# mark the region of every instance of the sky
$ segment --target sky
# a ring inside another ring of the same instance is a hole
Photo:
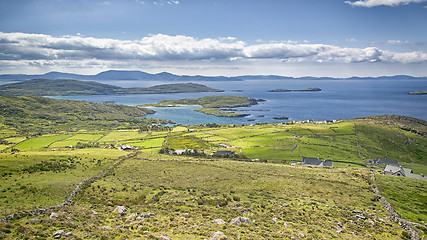
[[[94,74],[107,70],[137,70],[153,73],[166,71],[176,74],[222,76],[255,75],[312,76],[325,76],[336,77],[398,75],[427,76],[427,0],[133,0],[0,0],[0,74],[37,74],[56,71],[85,74]]]

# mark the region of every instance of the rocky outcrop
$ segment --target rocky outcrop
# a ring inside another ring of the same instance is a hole
[[[230,221],[230,225],[235,225],[239,226],[243,223],[250,224],[252,223],[250,219],[246,217],[238,217],[236,218],[235,218]]]
[[[117,206],[113,211],[113,213],[116,213],[122,216],[123,216],[127,214],[127,210],[126,207],[122,206]]]

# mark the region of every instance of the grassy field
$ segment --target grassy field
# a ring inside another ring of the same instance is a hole
[[[57,141],[63,140],[70,137],[71,135],[66,134],[63,134],[59,135],[50,135],[33,138],[27,140],[16,145],[15,148],[20,149],[18,150],[25,151],[38,150],[44,148],[46,148],[51,144]]]
[[[400,213],[403,218],[413,222],[422,223],[427,223],[427,180],[389,176],[391,175],[377,175],[376,177],[378,185],[381,191],[386,197],[390,202],[396,211]]]
[[[79,150],[57,151],[28,151],[14,154],[6,153],[0,154],[0,174],[1,178],[0,187],[1,191],[0,206],[10,212],[16,212],[19,206],[21,210],[29,210],[35,207],[39,208],[44,205],[49,206],[55,205],[63,201],[77,183],[84,179],[98,174],[110,164],[115,159],[128,153],[115,150],[99,149],[84,149]]]
[[[86,178],[97,175],[119,157],[130,152],[101,148],[106,145],[128,144],[140,147],[139,155],[127,159],[109,175],[95,182],[75,199],[76,204],[57,211],[61,216],[57,219],[49,219],[50,212],[36,216],[26,216],[6,223],[0,223],[0,239],[49,238],[56,230],[72,231],[76,240],[86,236],[98,239],[155,239],[160,236],[168,236],[174,239],[208,239],[217,231],[222,231],[231,239],[288,239],[292,237],[314,239],[408,239],[407,233],[395,223],[390,221],[388,214],[372,190],[370,179],[370,170],[366,165],[367,161],[380,157],[393,158],[414,169],[415,173],[426,172],[427,141],[422,134],[424,130],[411,123],[401,125],[381,124],[375,119],[360,119],[330,124],[262,124],[253,126],[237,125],[223,125],[214,127],[194,126],[179,126],[167,131],[144,131],[140,129],[85,131],[51,134],[27,139],[4,126],[0,130],[5,141],[2,147],[22,141],[15,147],[22,151],[13,154],[6,152],[0,154],[0,207],[9,213],[52,205],[63,201],[77,183]],[[407,220],[423,224],[427,223],[427,181],[389,176],[377,175],[377,182],[381,190],[397,211]],[[174,149],[203,149],[207,155],[217,150],[229,150],[245,155],[248,159],[227,160],[215,158],[168,155],[158,153],[162,147]],[[290,166],[290,162],[301,161],[302,156],[315,157],[334,161],[334,168]],[[111,212],[118,205],[127,206],[128,216],[133,213],[155,213],[155,216],[134,222]],[[235,217],[248,217],[252,223],[235,226],[228,223]],[[98,144],[99,148],[67,148],[77,142]],[[227,223],[218,225],[211,220],[222,218]],[[267,162],[250,162],[250,159],[261,159]],[[420,229],[421,235],[425,235],[425,229]],[[93,209],[98,215],[90,216]],[[112,230],[104,229],[108,225]],[[32,221],[36,217],[40,220]]]
[[[88,234],[100,239],[123,238],[132,238],[153,239],[157,236],[168,236],[174,239],[193,239],[210,238],[215,231],[223,231],[230,239],[286,239],[292,237],[301,238],[302,234],[309,239],[352,239],[357,237],[363,239],[401,239],[404,234],[402,229],[396,224],[389,221],[384,209],[371,190],[368,170],[358,169],[295,167],[273,164],[216,160],[216,161],[176,156],[161,155],[144,151],[134,158],[128,159],[110,175],[95,183],[76,199],[77,204],[60,211],[59,219],[49,219],[49,213],[38,216],[39,221],[31,221],[31,216],[14,221],[8,225],[11,232],[8,237],[18,239],[26,235],[26,232],[37,232],[38,236],[50,237],[56,230],[72,231],[75,237],[81,238]],[[152,212],[155,216],[138,221],[129,221],[124,217],[110,213],[118,205],[124,205],[128,210],[127,217],[132,213],[146,214]],[[252,223],[237,226],[227,223],[236,217],[248,217]],[[360,220],[354,211],[362,211],[366,219]],[[211,222],[219,218],[227,222],[221,225]],[[104,230],[102,226],[108,226],[118,230]],[[98,212],[97,216],[89,216],[93,211]],[[26,231],[22,231],[18,226],[25,226]],[[72,218],[71,223],[66,217]]]

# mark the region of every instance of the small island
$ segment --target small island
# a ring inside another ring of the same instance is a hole
[[[283,116],[281,117],[273,117],[273,119],[278,120],[288,120],[289,118],[290,117]]]
[[[193,110],[199,112],[206,114],[221,117],[244,117],[250,114],[246,114],[235,112],[235,110],[229,108],[243,107],[247,107],[258,104],[257,99],[241,96],[221,95],[223,96],[208,96],[200,98],[190,99],[170,100],[166,100],[159,103],[155,104],[142,105],[142,107],[173,107],[187,105],[198,105],[203,107],[201,108]]]
[[[307,88],[303,89],[296,90],[282,89],[276,89],[268,91],[269,92],[306,92],[321,91],[321,89],[319,88]]]
[[[427,91],[413,91],[407,94],[411,95],[423,95],[427,94]]]

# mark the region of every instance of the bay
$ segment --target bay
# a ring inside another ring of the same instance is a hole
[[[169,119],[179,124],[227,123],[231,124],[265,122],[279,122],[284,120],[274,120],[273,117],[289,117],[288,121],[295,120],[304,120],[311,119],[316,121],[338,119],[350,119],[367,116],[389,114],[403,115],[427,120],[427,95],[408,95],[410,91],[427,90],[427,81],[423,80],[312,80],[276,80],[261,79],[257,80],[232,81],[228,82],[197,82],[207,86],[225,90],[225,92],[215,93],[191,93],[157,94],[104,95],[65,96],[55,97],[61,99],[81,100],[97,102],[113,101],[118,104],[133,105],[156,103],[165,100],[173,100],[185,98],[195,98],[213,95],[240,95],[267,100],[251,107],[235,108],[238,110],[250,115],[246,117],[232,118],[211,116],[192,111],[196,106],[190,106],[171,108],[154,108],[158,113],[147,116],[151,118],[158,118]],[[149,81],[121,80],[119,81],[101,81],[103,83],[126,87],[145,87],[172,82]],[[323,90],[319,92],[267,92],[274,89],[302,89],[311,87],[317,87]]]

